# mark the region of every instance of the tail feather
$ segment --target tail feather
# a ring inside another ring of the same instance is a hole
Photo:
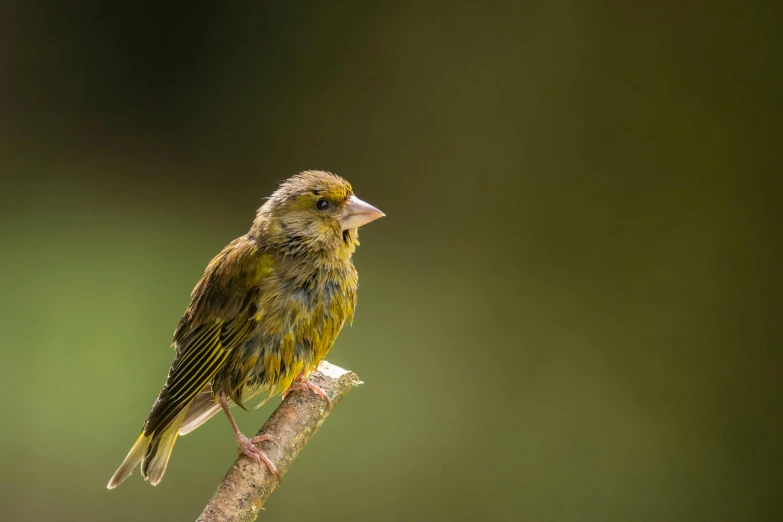
[[[179,430],[179,435],[185,435],[195,430],[220,411],[220,404],[215,399],[211,387],[208,387],[196,397],[187,410],[187,413]]]
[[[160,481],[165,471],[178,435],[180,427],[185,416],[187,409],[181,412],[163,432],[160,436],[154,439],[153,443],[148,446],[141,463],[142,476],[153,485],[157,485]]]
[[[108,483],[108,489],[115,488],[131,475],[136,466],[141,463],[141,472],[144,479],[149,480],[152,485],[158,485],[165,471],[181,425],[187,410],[183,410],[166,428],[161,434],[141,434],[122,463]]]
[[[134,444],[124,460],[110,480],[107,486],[108,489],[113,489],[130,476],[135,468],[141,461],[153,436],[149,435],[145,436],[143,432]]]

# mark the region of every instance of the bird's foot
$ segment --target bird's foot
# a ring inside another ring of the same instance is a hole
[[[330,401],[325,391],[321,388],[308,380],[304,379],[300,374],[282,396],[283,400],[293,391],[300,390],[305,391],[314,392],[325,400],[328,406],[330,406]]]
[[[277,441],[279,438],[269,435],[262,435],[249,438],[240,433],[237,436],[237,441],[239,445],[239,449],[243,454],[256,461],[260,467],[264,463],[272,474],[277,478],[278,482],[280,482],[280,477],[276,467],[266,454],[262,450],[255,446],[255,444],[261,442],[269,440]]]

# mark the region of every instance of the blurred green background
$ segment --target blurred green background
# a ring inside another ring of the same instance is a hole
[[[155,489],[135,475],[114,492],[104,487],[133,442],[169,368],[171,334],[205,265],[224,245],[247,230],[257,207],[281,180],[302,169],[328,169],[349,178],[359,196],[383,209],[389,216],[365,228],[355,259],[361,282],[356,324],[342,333],[329,360],[353,370],[365,381],[329,418],[267,505],[262,520],[772,521],[783,518],[783,323],[781,167],[783,69],[780,3],[600,2],[437,2],[212,3],[3,2],[0,8],[0,313],[3,428],[0,432],[0,520],[193,521],[235,457],[236,444],[226,419],[217,418],[178,443],[164,481]],[[237,414],[246,433],[259,428],[277,402],[257,412]]]

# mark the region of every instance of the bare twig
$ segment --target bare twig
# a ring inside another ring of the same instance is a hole
[[[329,406],[322,397],[308,391],[297,391],[290,394],[274,412],[257,435],[272,435],[280,440],[263,442],[261,447],[275,464],[280,475],[284,476],[303,447],[320,427],[330,412],[352,388],[362,383],[355,374],[324,361],[309,380],[325,391],[330,401]],[[199,517],[196,522],[239,522],[254,521],[269,496],[278,485],[278,480],[264,467],[242,454],[236,461]]]

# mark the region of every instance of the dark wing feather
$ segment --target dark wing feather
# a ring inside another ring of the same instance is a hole
[[[144,428],[144,435],[160,433],[176,418],[213,379],[229,358],[252,334],[257,322],[255,318],[255,300],[259,280],[258,267],[258,252],[254,242],[244,237],[231,243],[211,262],[193,292],[191,303],[176,330],[174,340],[177,353],[166,382],[150,412]]]

